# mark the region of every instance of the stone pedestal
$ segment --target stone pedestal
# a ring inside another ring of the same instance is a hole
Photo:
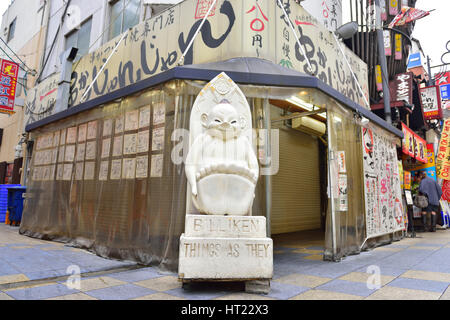
[[[196,281],[243,281],[264,280],[267,285],[273,275],[273,240],[266,237],[266,217],[227,216],[186,215],[185,233],[180,238],[179,277],[183,282]]]

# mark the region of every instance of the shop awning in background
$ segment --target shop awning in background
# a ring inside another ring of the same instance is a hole
[[[224,61],[194,65],[179,66],[157,75],[81,104],[31,124],[26,127],[26,131],[28,132],[48,124],[112,101],[127,96],[168,81],[177,79],[210,81],[223,71],[235,82],[241,84],[287,87],[292,87],[313,88],[319,90],[378,125],[399,137],[403,139],[403,133],[399,130],[376,115],[353,101],[317,78],[297,71],[280,66],[269,61],[257,58],[237,58]]]

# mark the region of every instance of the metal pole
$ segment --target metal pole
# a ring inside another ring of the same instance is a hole
[[[334,157],[332,149],[331,130],[331,118],[328,112],[327,119],[327,124],[328,146],[328,187],[330,203],[331,204],[330,209],[331,216],[332,248],[332,259],[335,260],[337,255],[337,243],[336,228],[336,224],[335,209],[333,192],[334,188],[332,178],[331,167],[332,169],[332,161],[334,161]]]
[[[427,55],[428,72],[429,76],[429,81],[428,85],[434,86],[435,85],[435,81],[434,78],[431,73],[431,60],[429,56]]]
[[[387,65],[384,46],[384,38],[382,26],[381,15],[381,11],[380,0],[375,0],[376,8],[376,22],[378,49],[378,53],[380,61],[381,71],[382,75],[383,93],[384,106],[385,120],[390,124],[392,124],[391,112],[390,99],[390,95],[388,79]]]

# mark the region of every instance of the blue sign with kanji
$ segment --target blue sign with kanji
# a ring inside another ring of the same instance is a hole
[[[449,100],[450,98],[450,84],[445,84],[447,85],[442,85],[440,86],[441,94],[441,99],[444,100]]]

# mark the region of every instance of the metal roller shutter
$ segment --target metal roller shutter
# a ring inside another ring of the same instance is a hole
[[[317,138],[308,135],[293,129],[282,127],[279,132],[280,136],[280,164],[278,174],[272,177],[272,201],[271,224],[272,234],[277,234],[308,230],[320,229],[321,223],[319,159],[319,149]]]

